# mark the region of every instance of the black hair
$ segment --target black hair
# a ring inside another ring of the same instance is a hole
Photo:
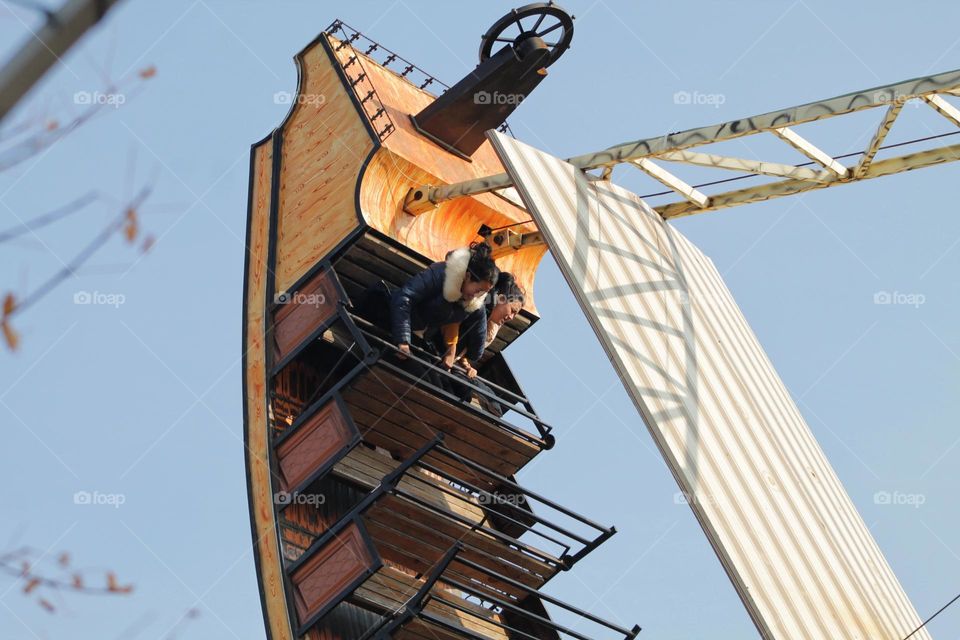
[[[519,301],[522,306],[525,301],[525,291],[517,282],[514,276],[509,272],[501,272],[499,277],[494,287],[491,291],[489,300],[491,308],[502,303],[510,303]]]
[[[492,256],[492,248],[484,242],[475,242],[470,245],[471,254],[467,269],[467,272],[471,280],[481,282],[489,282],[492,286],[497,283],[500,271],[496,265]]]

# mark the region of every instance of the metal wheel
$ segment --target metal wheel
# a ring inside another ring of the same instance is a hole
[[[551,50],[547,66],[556,61],[570,45],[573,33],[573,17],[560,7],[552,2],[531,4],[511,11],[500,19],[483,35],[480,50],[480,61],[483,62],[495,53],[494,48],[499,51],[497,44],[515,46],[525,39],[531,37],[541,37]]]

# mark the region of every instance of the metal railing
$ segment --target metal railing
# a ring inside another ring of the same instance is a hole
[[[417,380],[412,374],[393,363],[385,362],[381,359],[380,363],[403,377],[416,380],[418,384],[439,393],[468,410],[480,413],[485,419],[492,420],[512,434],[535,443],[548,450],[556,442],[551,433],[552,427],[540,419],[529,399],[523,395],[513,392],[478,375],[476,379],[483,387],[466,376],[465,370],[457,366],[450,370],[442,366],[440,357],[421,348],[415,344],[410,344],[411,353],[405,357],[453,385],[464,385],[471,393],[503,408],[503,414],[511,411],[529,421],[537,431],[539,438],[532,438],[530,434],[486,409],[461,400],[447,389],[440,388],[425,380]],[[400,350],[393,342],[380,335],[376,327],[359,316],[348,314],[370,346],[376,350],[374,358],[385,353],[399,354]]]
[[[441,89],[436,94],[441,94],[451,87],[432,75],[342,21],[337,19],[326,28],[325,32],[341,41],[340,47],[349,46],[355,51],[362,54],[377,64],[395,74],[419,89],[426,90],[434,85]],[[361,94],[355,87],[357,78],[351,78],[352,88],[362,104],[374,97],[381,107],[374,115],[368,114],[374,120],[384,116],[389,125],[378,132],[382,141],[396,128],[384,110],[374,88],[367,94]],[[498,129],[513,137],[513,133],[505,121]],[[357,59],[358,66],[362,69],[362,63]],[[353,64],[352,59],[346,64]]]
[[[596,630],[603,629],[627,640],[634,640],[641,630],[637,625],[629,629],[605,620],[558,599],[498,574],[461,556],[463,549],[461,544],[455,543],[433,567],[420,587],[400,608],[381,618],[380,622],[362,636],[360,640],[388,640],[396,630],[416,619],[475,640],[485,640],[505,636],[510,639],[541,640],[544,636],[536,631],[549,630],[559,637],[580,640],[594,640],[597,636],[585,634],[521,606],[530,595],[576,616],[583,622],[589,622]],[[513,599],[491,595],[485,590],[477,589],[476,582],[462,574],[462,567],[489,574],[524,593],[526,597]],[[484,626],[495,627],[500,631],[492,636],[478,631]],[[455,620],[439,614],[442,610],[458,612]],[[485,604],[479,606],[466,599],[472,596]],[[475,624],[465,624],[464,616],[476,620]],[[443,606],[427,610],[431,602],[438,603]],[[461,591],[456,593],[450,587]]]
[[[603,526],[543,496],[522,487],[509,479],[442,446],[444,437],[441,432],[410,457],[381,479],[378,485],[342,517],[340,521],[348,521],[362,515],[382,497],[389,495],[400,497],[419,508],[424,515],[431,514],[457,524],[464,530],[482,532],[486,539],[492,539],[543,564],[545,573],[538,577],[544,583],[559,571],[566,570],[617,532],[615,528]],[[481,548],[471,548],[472,553],[502,563],[503,558]],[[325,544],[327,535],[320,535],[310,544],[306,556]],[[451,472],[450,468],[466,468],[474,477],[468,480],[459,472]],[[534,513],[531,504],[554,515],[550,518]],[[552,548],[545,550],[531,544],[533,540],[549,544]],[[423,523],[399,516],[415,527]],[[574,532],[572,526],[587,530],[590,534]],[[479,485],[498,486],[494,493]],[[400,554],[410,554],[409,550],[396,548]],[[428,498],[438,498],[443,507],[432,501]],[[474,519],[466,516],[472,512],[480,516]],[[555,522],[556,517],[563,517],[564,523]],[[445,532],[435,531],[438,536],[446,536]],[[495,517],[500,521],[496,524],[490,521]],[[510,528],[510,535],[501,530]]]
[[[614,631],[630,640],[640,631],[639,627],[627,630],[550,596],[497,570],[504,562],[516,571],[517,565],[473,544],[465,534],[457,538],[436,529],[435,533],[450,544],[440,561],[432,563],[425,582],[405,605],[384,618],[378,626],[365,634],[364,638],[390,638],[389,632],[416,618],[480,639],[487,639],[482,635],[472,636],[462,627],[423,608],[433,601],[499,628],[510,638],[540,639],[517,626],[520,622],[533,627],[546,627],[565,637],[587,640],[592,638],[521,606],[532,595],[598,626]],[[401,480],[425,482],[416,470],[425,470],[444,478],[454,479],[462,486],[469,485],[427,461],[446,456],[463,459],[442,447],[443,435],[439,434],[385,476],[377,487],[364,497],[333,526],[313,541],[301,557],[287,565],[288,575],[292,575],[326,545],[335,540],[345,527],[364,518],[365,513],[387,495],[399,496],[426,510],[462,524],[467,530],[478,532],[524,554],[545,562],[556,571],[564,569],[612,535],[616,530],[601,526],[532,492],[527,491],[508,480],[473,463],[472,467],[508,484],[509,488],[597,530],[599,534],[591,541],[528,511],[523,518],[546,526],[550,531],[585,544],[576,554],[563,553],[561,561],[485,524],[486,518],[476,523],[450,510],[440,509],[401,485]],[[475,496],[484,496],[500,505],[507,503],[503,498],[472,486]],[[379,553],[394,546],[374,535],[374,544]],[[549,538],[533,528],[534,524],[513,520],[527,531]],[[489,564],[461,556],[467,550],[475,558],[496,560]],[[321,616],[305,622],[299,630],[305,631],[319,621]],[[437,483],[429,482],[428,487],[438,488]],[[551,576],[542,576],[541,586]],[[449,591],[450,587],[460,590],[459,594]],[[407,520],[423,525],[422,520]],[[407,556],[415,552],[406,549]]]

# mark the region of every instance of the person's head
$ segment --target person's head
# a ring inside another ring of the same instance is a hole
[[[516,281],[512,274],[508,272],[501,272],[491,294],[492,298],[492,305],[488,313],[489,319],[498,324],[503,324],[512,320],[521,310],[525,301],[525,292]]]
[[[461,289],[462,299],[469,301],[485,295],[490,291],[497,282],[500,272],[492,257],[492,249],[487,243],[479,242],[470,245],[470,258]]]

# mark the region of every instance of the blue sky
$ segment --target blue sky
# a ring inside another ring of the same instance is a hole
[[[296,2],[127,0],[51,72],[6,123],[41,113],[65,122],[77,111],[75,92],[102,90],[105,64],[114,78],[152,64],[158,74],[119,109],[112,109],[0,177],[0,228],[6,229],[95,189],[111,197],[44,231],[3,246],[1,291],[30,292],[119,211],[117,203],[146,183],[155,190],[140,214],[142,226],[159,241],[144,259],[117,237],[83,271],[15,320],[23,345],[0,366],[1,550],[27,544],[54,555],[65,549],[92,579],[109,569],[136,588],[130,597],[65,596],[51,616],[0,574],[0,638],[163,638],[188,609],[200,612],[176,637],[261,638],[263,629],[250,544],[241,440],[240,311],[249,145],[278,125],[288,109],[272,95],[296,88],[292,56],[337,16],[450,84],[474,66],[480,34],[512,5],[506,2]],[[958,442],[960,217],[954,215],[957,165],[944,166],[699,216],[677,223],[713,259],[922,617],[931,614],[960,590]],[[516,137],[563,158],[629,140],[737,118],[873,86],[960,67],[959,6],[935,2],[715,1],[662,3],[568,0],[565,4],[577,17],[573,46],[510,121]],[[614,538],[548,587],[551,593],[618,622],[643,625],[646,638],[750,638],[756,631],[661,459],[555,265],[545,258],[535,292],[543,319],[508,351],[509,360],[541,415],[555,427],[559,443],[521,473],[522,483],[619,530]],[[835,155],[864,146],[880,113],[826,128],[812,139]],[[31,12],[0,0],[0,55],[6,58],[39,22]],[[951,130],[951,124],[931,111],[908,107],[888,140],[894,142]],[[936,638],[960,637],[960,610],[950,609],[930,625]],[[122,497],[123,505],[75,505],[77,491]],[[882,292],[912,295],[923,304],[877,305],[873,297]],[[641,193],[660,190],[625,171],[615,178]],[[878,491],[912,497],[913,504],[880,504]],[[75,294],[86,292],[118,304],[74,304]],[[714,97],[679,105],[676,92]]]

